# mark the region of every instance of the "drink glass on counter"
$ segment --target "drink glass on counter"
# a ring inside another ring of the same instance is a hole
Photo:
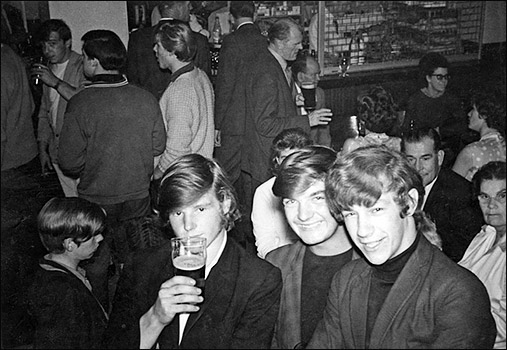
[[[205,278],[206,246],[206,238],[198,237],[180,237],[171,239],[172,251],[172,259],[175,275],[187,276],[193,278],[196,282],[196,287],[200,288],[202,291],[201,295],[204,296]]]

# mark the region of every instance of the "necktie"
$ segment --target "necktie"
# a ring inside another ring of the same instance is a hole
[[[290,67],[286,67],[285,72],[286,78],[294,100],[294,102],[297,94],[297,93],[294,80],[293,80],[292,76],[292,72]]]

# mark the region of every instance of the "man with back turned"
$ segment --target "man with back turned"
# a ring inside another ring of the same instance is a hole
[[[234,189],[221,168],[215,161],[196,154],[189,154],[176,159],[168,168],[161,182],[157,203],[157,208],[163,223],[170,225],[176,237],[205,237],[207,241],[207,254],[205,272],[205,296],[192,278],[184,276],[175,276],[171,256],[170,244],[138,252],[126,265],[118,286],[106,338],[110,348],[207,348],[269,348],[278,311],[282,284],[280,270],[243,248],[229,236],[239,215]]]

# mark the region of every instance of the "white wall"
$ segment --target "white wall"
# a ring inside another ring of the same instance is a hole
[[[121,39],[127,48],[128,40],[127,5],[125,1],[48,1],[49,9],[49,14],[51,19],[63,19],[69,26],[72,33],[72,49],[81,54],[81,37],[90,30],[97,29],[106,29],[114,31]]]

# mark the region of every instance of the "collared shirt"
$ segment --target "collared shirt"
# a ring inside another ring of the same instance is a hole
[[[227,242],[227,234],[224,230],[215,240],[207,249],[207,258],[205,270],[205,278],[207,278],[211,269],[215,266],[223,252],[224,249]],[[181,342],[185,327],[188,319],[190,315],[189,313],[180,313],[179,316],[179,340],[178,344],[182,343]]]
[[[427,185],[426,185],[424,189],[425,189],[425,193],[423,203],[421,207],[421,209],[424,209],[424,207],[430,192],[436,181],[438,177],[438,174],[433,181]]]
[[[126,77],[122,75],[118,74],[99,74],[89,78],[89,82],[86,83],[85,88],[98,87],[114,87],[127,85],[128,81]]]
[[[248,24],[253,24],[253,22],[251,21],[246,21],[242,23],[237,26],[235,30],[237,30],[242,26]]]
[[[487,290],[490,297],[491,305],[491,312],[496,321],[497,329],[497,334],[494,347],[496,349],[505,349],[506,343],[506,240],[505,234],[495,245],[497,233],[495,228],[489,225],[484,225],[479,233],[474,238],[468,247],[462,259],[458,264],[472,271],[483,283]]]
[[[170,77],[169,84],[170,84],[175,81],[178,77],[193,70],[194,68],[195,67],[193,62],[188,62],[188,64],[177,70],[173,73],[172,73]]]

